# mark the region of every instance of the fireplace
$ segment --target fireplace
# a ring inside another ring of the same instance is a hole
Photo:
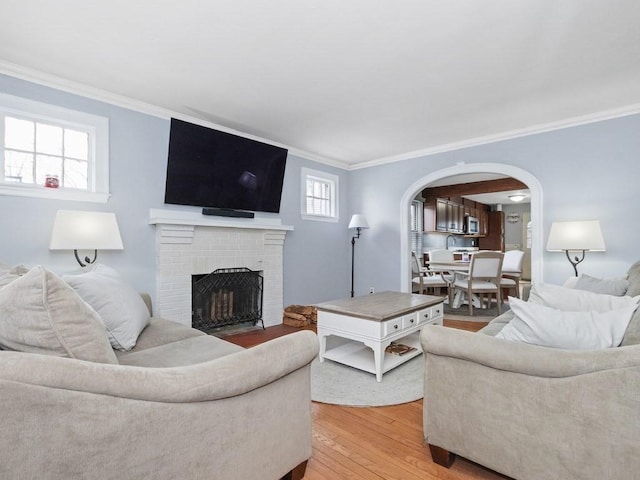
[[[150,223],[155,225],[156,237],[156,315],[191,327],[193,320],[192,289],[193,275],[207,275],[216,270],[243,267],[259,272],[263,279],[262,304],[262,319],[265,327],[281,324],[283,307],[283,250],[286,233],[294,228],[281,224],[280,219],[227,219],[204,216],[200,213],[154,209],[150,209]]]
[[[206,275],[192,275],[192,327],[206,332],[216,328],[250,322],[255,326],[259,320],[263,327],[262,310],[263,278],[259,271],[253,271],[247,268],[223,268]]]

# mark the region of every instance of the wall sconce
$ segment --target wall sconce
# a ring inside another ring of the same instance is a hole
[[[81,267],[94,263],[97,258],[97,250],[123,250],[123,245],[115,214],[106,212],[94,212],[58,210],[53,227],[50,245],[50,250],[73,250],[76,259]],[[94,250],[94,257],[91,261],[88,256],[84,258],[85,264],[81,261],[78,255],[78,250]]]
[[[354,256],[355,242],[356,238],[360,238],[361,230],[364,229],[368,229],[369,227],[368,223],[364,215],[358,214],[354,214],[351,219],[348,228],[351,229],[356,228],[357,235],[352,237],[351,243],[352,247],[351,258],[351,297],[354,297]]]
[[[564,251],[569,261],[573,265],[575,276],[578,276],[577,265],[583,261],[585,257],[586,251],[606,251],[605,245],[601,230],[599,221],[595,220],[589,221],[576,221],[556,222],[552,223],[547,245],[547,251]],[[572,259],[569,251],[577,252],[582,251],[582,255],[579,259],[577,255]]]

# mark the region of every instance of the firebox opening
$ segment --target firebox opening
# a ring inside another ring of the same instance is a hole
[[[220,327],[248,323],[255,326],[259,320],[264,330],[264,323],[262,318],[263,296],[263,278],[261,272],[251,270],[247,268],[230,268],[226,269],[218,269],[209,274],[197,275],[192,275],[192,327],[207,332]]]

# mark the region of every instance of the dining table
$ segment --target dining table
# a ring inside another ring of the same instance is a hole
[[[436,274],[446,275],[447,274],[453,274],[455,282],[455,274],[468,274],[471,265],[471,261],[461,260],[455,260],[451,261],[425,261],[425,272],[430,272]],[[465,291],[459,289],[453,291],[453,299],[449,294],[450,304],[451,302],[450,308],[459,308],[463,305],[468,303],[467,295]],[[480,298],[476,294],[472,294],[471,300],[473,303],[474,308],[484,308]],[[451,290],[453,281],[449,282],[448,288]]]

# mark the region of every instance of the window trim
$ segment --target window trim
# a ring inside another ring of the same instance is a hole
[[[5,195],[38,198],[42,198],[100,203],[107,203],[110,197],[109,188],[109,123],[108,118],[8,94],[0,93],[0,114],[5,115],[14,115],[32,120],[52,123],[59,125],[88,131],[90,136],[90,156],[88,186],[89,190],[67,189],[52,189],[30,184],[22,184],[0,183],[0,195]],[[3,142],[0,142],[0,154],[4,155]],[[0,128],[0,135],[4,136],[4,132]]]
[[[339,222],[339,190],[338,186],[339,176],[325,172],[302,167],[301,170],[301,216],[303,220],[331,222]],[[322,181],[325,181],[331,184],[332,195],[331,204],[332,215],[323,215],[311,214],[307,212],[306,197],[306,184],[309,177]]]

